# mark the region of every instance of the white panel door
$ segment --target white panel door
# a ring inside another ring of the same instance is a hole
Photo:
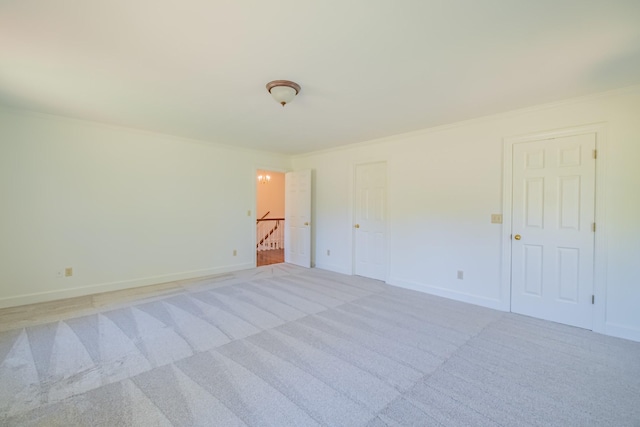
[[[386,163],[381,162],[356,166],[355,179],[356,204],[355,209],[355,222],[354,226],[355,236],[355,274],[380,280],[386,280]]]
[[[511,311],[588,329],[592,329],[592,308],[594,256],[595,168],[594,150],[595,146],[595,134],[585,134],[531,142],[516,143],[513,147],[512,250],[512,274]]]
[[[310,261],[311,257],[310,253],[311,245],[310,236],[311,194],[311,170],[306,170],[302,171],[285,173],[285,262],[309,268],[311,263]]]

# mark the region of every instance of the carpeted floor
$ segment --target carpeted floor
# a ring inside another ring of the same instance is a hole
[[[640,426],[640,344],[554,323],[496,311],[385,285],[377,281],[280,264],[212,279],[172,293],[62,321],[0,333],[0,425],[15,426],[398,426],[495,426]]]

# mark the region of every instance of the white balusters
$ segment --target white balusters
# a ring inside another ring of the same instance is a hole
[[[262,220],[257,222],[257,250],[259,251],[279,249],[284,249],[284,220],[280,219],[275,220]]]

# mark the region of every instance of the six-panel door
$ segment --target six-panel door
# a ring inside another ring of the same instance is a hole
[[[594,157],[595,134],[584,134],[531,142],[513,144],[512,278],[511,311],[575,326],[592,329],[592,308],[594,253],[595,163]]]

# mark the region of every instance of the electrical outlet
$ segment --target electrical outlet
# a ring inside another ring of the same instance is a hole
[[[502,218],[502,214],[491,214],[491,223],[498,224],[502,224],[503,220]]]
[[[237,251],[235,248],[233,251],[233,256],[237,256]]]
[[[463,270],[458,270],[457,273],[457,279],[462,280],[464,279],[464,274]]]
[[[328,248],[326,252],[327,256],[330,256],[330,251]]]
[[[71,277],[73,274],[73,268],[71,267],[66,267],[64,271],[64,276],[67,277]]]
[[[247,216],[251,216],[251,210],[248,210],[247,212]]]

